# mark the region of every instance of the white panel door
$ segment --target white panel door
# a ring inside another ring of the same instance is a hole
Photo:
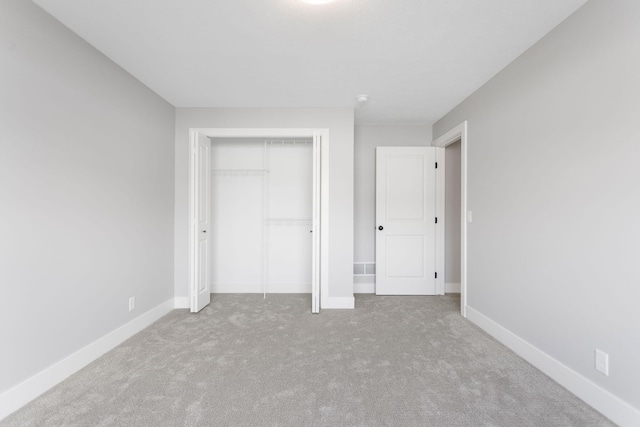
[[[436,295],[436,287],[436,147],[376,147],[376,295]]]
[[[211,244],[210,227],[210,192],[211,172],[210,161],[211,139],[199,133],[196,136],[194,155],[195,181],[195,206],[194,213],[195,217],[193,234],[195,233],[194,239],[195,245],[194,249],[195,275],[193,282],[191,312],[197,312],[210,303],[211,294],[210,283],[210,270],[209,261]]]

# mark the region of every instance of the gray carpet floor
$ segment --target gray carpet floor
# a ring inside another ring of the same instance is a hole
[[[524,426],[606,426],[613,425],[593,409],[459,315],[458,296],[419,297],[383,297],[356,295],[356,310],[325,310],[319,315],[310,315],[310,295],[250,295],[214,295],[212,304],[197,315],[177,309],[4,420],[1,426]]]

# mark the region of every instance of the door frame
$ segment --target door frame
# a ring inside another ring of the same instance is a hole
[[[461,269],[460,273],[461,285],[461,316],[467,317],[467,297],[468,293],[467,272],[467,240],[468,218],[467,214],[468,210],[467,195],[467,190],[468,186],[467,179],[468,174],[467,155],[468,148],[467,121],[464,121],[441,136],[432,141],[432,146],[444,148],[458,141],[461,142],[461,222],[461,250],[460,257]]]
[[[325,128],[189,128],[189,198],[188,205],[189,209],[188,230],[189,245],[188,260],[189,282],[189,303],[191,311],[195,311],[193,295],[196,291],[196,273],[195,246],[197,242],[197,236],[193,233],[195,222],[196,195],[195,190],[196,172],[195,163],[197,152],[197,133],[212,138],[314,138],[313,158],[319,161],[319,167],[314,168],[314,183],[319,183],[319,194],[316,194],[318,189],[314,185],[314,194],[318,203],[314,203],[313,220],[317,223],[313,225],[314,231],[319,225],[320,233],[319,241],[314,239],[314,245],[319,246],[318,259],[313,261],[312,272],[316,288],[312,289],[312,294],[319,296],[312,300],[312,313],[318,313],[321,305],[321,300],[328,297],[328,276],[329,196],[329,130]]]

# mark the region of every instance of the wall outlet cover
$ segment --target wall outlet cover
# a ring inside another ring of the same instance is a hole
[[[595,351],[595,369],[600,372],[607,376],[609,375],[609,355],[601,350],[597,349]]]

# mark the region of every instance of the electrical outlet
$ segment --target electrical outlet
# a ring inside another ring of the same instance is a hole
[[[135,308],[135,296],[129,298],[129,311],[133,311]]]
[[[598,349],[595,349],[595,369],[600,372],[607,376],[609,375],[609,358],[608,354]]]

